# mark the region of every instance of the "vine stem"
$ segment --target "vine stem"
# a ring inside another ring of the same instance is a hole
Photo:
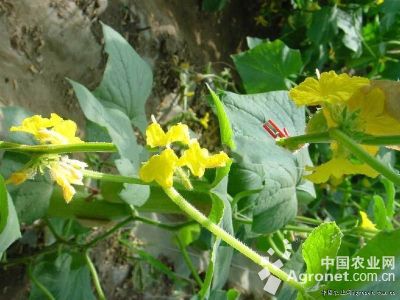
[[[319,133],[314,133],[295,136],[277,139],[276,142],[278,145],[292,149],[296,149],[300,145],[308,143],[328,143],[332,141],[331,131],[335,129],[329,129],[331,130]],[[386,145],[400,145],[400,135],[384,136],[378,136],[360,135],[356,140],[357,143],[367,145],[385,146]]]
[[[187,201],[178,191],[172,187],[170,188],[164,188],[165,192],[174,203],[183,211],[200,224],[207,229],[217,237],[224,241],[238,251],[257,264],[266,269],[283,281],[302,292],[305,292],[305,288],[303,284],[292,278],[285,272],[275,266],[266,259],[252,249],[250,248],[210,220]]]
[[[341,130],[336,128],[329,129],[330,136],[345,147],[354,154],[357,158],[366,163],[372,168],[397,185],[400,186],[400,175],[396,173],[391,169],[372,156],[359,145],[354,140]]]
[[[0,142],[0,149],[9,151],[16,152],[31,154],[59,154],[63,153],[84,152],[117,152],[117,148],[114,144],[110,143],[100,142],[89,142],[72,144],[60,145],[53,145],[49,144],[41,145],[26,145],[1,141]]]
[[[101,286],[99,278],[97,272],[93,263],[89,255],[89,250],[86,250],[85,253],[85,259],[88,266],[91,274],[92,276],[96,291],[100,300],[106,300],[106,298]]]

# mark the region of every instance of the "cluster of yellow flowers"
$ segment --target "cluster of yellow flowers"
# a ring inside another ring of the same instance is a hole
[[[221,151],[219,154],[210,155],[207,149],[201,148],[197,139],[190,139],[189,130],[188,126],[180,123],[171,127],[166,133],[153,117],[153,123],[149,125],[146,131],[146,144],[152,148],[159,147],[164,147],[160,154],[153,155],[149,160],[143,164],[140,170],[139,175],[142,180],[146,182],[156,181],[161,187],[168,188],[173,186],[173,175],[178,168],[184,167],[188,167],[193,175],[199,177],[203,176],[206,168],[224,167],[230,160],[227,154]],[[170,146],[173,142],[177,142],[187,147],[179,158],[175,152]]]
[[[400,84],[392,81],[374,81],[366,78],[341,74],[331,71],[317,74],[318,78],[308,78],[298,86],[290,90],[290,96],[297,105],[320,105],[321,109],[314,115],[315,120],[323,120],[324,124],[319,121],[310,130],[314,131],[337,127],[343,129],[349,133],[360,133],[378,136],[400,134],[400,122],[397,111],[393,109],[394,96],[400,92]],[[348,150],[334,141],[331,145],[333,155],[331,160],[319,166],[312,168],[313,173],[305,177],[317,184],[325,182],[332,178],[339,181],[343,175],[358,174],[363,174],[373,178],[379,174],[368,165],[357,161]],[[372,155],[376,155],[379,149],[375,146],[364,146],[362,147]],[[309,124],[314,124],[312,119]]]
[[[45,154],[31,160],[23,169],[12,174],[7,181],[17,185],[29,179],[31,179],[39,172],[43,173],[45,169],[49,170],[51,178],[63,189],[63,195],[66,202],[70,201],[76,192],[72,184],[78,185],[82,185],[83,174],[83,170],[87,167],[86,163],[80,161],[56,154]],[[14,131],[25,132],[33,135],[40,144],[51,144],[58,145],[62,144],[83,143],[81,139],[76,136],[77,126],[72,120],[65,120],[53,113],[50,118],[44,118],[39,115],[35,115],[24,120],[20,126],[11,127],[9,131]]]

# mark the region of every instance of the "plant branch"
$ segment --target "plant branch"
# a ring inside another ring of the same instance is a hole
[[[302,292],[306,291],[303,284],[293,279],[285,272],[272,264],[262,256],[227,232],[216,224],[211,221],[193,206],[181,195],[172,187],[170,188],[164,188],[165,192],[173,202],[177,205],[187,214],[217,237],[220,238],[235,249],[257,264],[266,269],[283,281],[287,282],[288,284]]]
[[[117,149],[115,145],[111,143],[99,142],[89,142],[73,144],[59,145],[53,145],[49,144],[41,145],[26,145],[1,141],[0,142],[0,149],[15,152],[30,154],[55,154],[62,153],[85,152],[117,152]]]
[[[102,300],[106,300],[106,298],[102,289],[98,275],[95,267],[89,255],[89,251],[87,249],[85,252],[85,259],[88,266],[91,274],[92,276],[96,291],[98,295],[98,299]]]

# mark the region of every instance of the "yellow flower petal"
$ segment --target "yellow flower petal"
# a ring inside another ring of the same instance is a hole
[[[187,125],[185,124],[179,123],[175,125],[174,125],[170,128],[166,134],[167,138],[167,141],[168,145],[174,142],[180,142],[186,145],[188,145],[190,140],[189,129]]]
[[[141,167],[139,172],[139,176],[143,181],[148,182],[156,181],[160,186],[167,188],[173,186],[173,175],[178,163],[178,158],[172,149],[167,148],[158,155],[153,156],[145,163]]]
[[[207,149],[201,148],[197,140],[193,140],[189,146],[189,149],[184,151],[183,155],[180,157],[178,165],[181,166],[187,166],[191,170],[192,174],[198,177],[202,177],[204,174],[206,168],[212,168],[221,167],[225,166],[230,159],[227,154],[221,151],[219,154],[212,155],[210,156]]]
[[[63,120],[61,117],[54,113],[52,113],[50,119],[46,118],[43,118],[39,115],[35,115],[31,117],[24,119],[21,126],[14,126],[10,128],[10,131],[17,131],[26,132],[31,134],[41,143],[59,144],[82,143],[81,139],[75,136],[76,135],[77,127],[76,123],[70,120]]]
[[[388,113],[386,109],[386,100],[385,102],[386,94],[380,87],[372,87],[367,89],[361,89],[355,93],[348,103],[349,109],[353,111],[359,110],[359,118],[358,130],[368,134],[381,136],[384,135],[395,135],[400,133],[400,120],[398,120]]]
[[[334,71],[321,73],[319,80],[309,77],[302,83],[296,87],[290,90],[289,94],[293,101],[298,105],[317,105],[325,102],[330,103],[339,103],[348,101],[355,91],[356,91],[360,88],[369,84],[369,79],[355,76],[351,77],[346,74],[337,75]]]
[[[360,227],[365,229],[374,231],[378,231],[374,223],[369,219],[367,214],[365,212],[361,211],[360,210],[361,222]]]
[[[78,185],[82,185],[83,175],[82,171],[87,165],[86,163],[71,159],[65,156],[63,156],[57,161],[52,162],[48,167],[50,171],[51,178],[62,188],[63,192],[63,197],[67,203],[71,201],[73,197],[76,192],[72,184]]]
[[[164,131],[159,124],[154,122],[147,127],[146,132],[146,144],[153,148],[156,147],[160,147],[165,146],[167,142],[166,135]]]
[[[189,133],[189,129],[187,125],[180,123],[174,125],[165,133],[161,126],[156,122],[154,122],[148,126],[146,130],[146,144],[153,148],[156,147],[164,147],[169,145],[174,142],[180,142],[187,145],[190,139]]]
[[[308,168],[314,172],[309,175],[303,176],[307,179],[315,183],[323,183],[328,181],[332,177],[335,179],[339,179],[343,176],[346,175],[363,174],[369,177],[375,177],[380,174],[366,164],[354,164],[346,158],[339,157],[341,158],[334,158],[327,162],[316,167]]]

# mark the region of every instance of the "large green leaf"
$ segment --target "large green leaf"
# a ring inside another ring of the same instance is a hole
[[[122,111],[114,108],[108,108],[102,105],[98,99],[84,86],[74,81],[70,81],[72,85],[85,116],[91,121],[101,126],[106,128],[113,142],[117,146],[121,159],[115,162],[121,174],[127,176],[136,176],[142,159],[145,154],[144,148],[136,143],[136,138],[129,119]],[[146,201],[149,195],[149,187],[142,185],[131,185],[125,184],[125,188],[121,193],[121,197],[130,204],[140,206]]]
[[[233,194],[247,190],[263,189],[260,194],[250,197],[251,202],[246,204],[253,206],[252,213],[253,219],[252,228],[255,232],[264,233],[271,233],[287,224],[297,214],[297,206],[296,187],[301,185],[301,189],[315,196],[312,186],[305,187],[302,178],[305,165],[312,165],[306,148],[294,153],[276,145],[275,140],[267,134],[263,127],[264,123],[271,119],[275,121],[278,125],[287,129],[290,135],[296,135],[303,134],[305,126],[304,109],[296,107],[288,97],[288,93],[284,91],[279,91],[261,94],[249,95],[240,95],[227,92],[222,99],[233,130],[234,140],[237,147],[234,153],[238,164],[233,166],[230,178],[230,189]]]
[[[21,237],[19,223],[15,208],[10,196],[9,196],[5,187],[4,179],[0,175],[0,259],[1,259],[3,252],[17,239]]]
[[[257,93],[270,91],[283,90],[291,87],[291,81],[295,80],[302,67],[302,62],[300,52],[289,48],[281,40],[276,40],[272,42],[267,41],[262,43],[247,51],[232,56],[233,60],[242,80],[247,93]]]
[[[80,253],[68,253],[64,252],[59,255],[56,253],[42,256],[40,260],[34,264],[32,272],[37,281],[48,289],[55,299],[60,300],[67,300],[71,299],[82,300],[96,299],[92,291],[90,274],[89,269],[86,264],[84,256]],[[29,299],[31,300],[44,299],[43,292],[33,283]]]
[[[135,126],[136,126],[143,132],[147,124],[145,112],[145,103],[151,91],[153,78],[152,72],[150,67],[136,52],[122,36],[110,27],[102,23],[103,32],[105,44],[105,50],[108,55],[107,65],[101,83],[94,92],[95,95],[106,107],[117,108],[126,114]]]
[[[326,267],[323,263],[323,259],[335,259],[336,256],[341,244],[341,240],[343,235],[338,227],[335,222],[330,222],[328,223],[324,223],[320,225],[312,231],[304,243],[302,247],[302,252],[303,258],[307,266],[306,272],[309,274],[323,274],[327,271]],[[316,282],[314,277],[310,277],[313,279],[305,283],[308,286],[313,286]]]

